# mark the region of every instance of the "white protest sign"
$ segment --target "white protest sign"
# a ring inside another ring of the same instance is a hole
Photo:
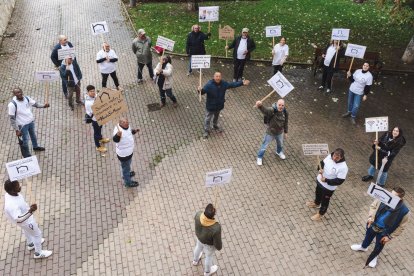
[[[377,117],[365,118],[365,126],[366,132],[377,132],[388,131],[388,118],[387,116],[385,117]]]
[[[350,29],[347,29],[336,28],[332,29],[331,39],[334,40],[348,40],[349,38]]]
[[[35,78],[37,81],[44,82],[48,82],[55,81],[60,79],[60,76],[59,71],[39,71],[35,72]]]
[[[393,210],[396,207],[400,200],[400,198],[380,186],[375,184],[376,183],[371,183],[368,189],[367,193],[372,197],[379,200],[383,203],[392,208]]]
[[[302,147],[304,155],[324,155],[322,156],[330,154],[329,153],[329,149],[328,144],[302,144]]]
[[[212,6],[208,7],[199,7],[199,22],[206,22],[219,21],[219,6]]]
[[[211,55],[192,55],[191,58],[191,68],[194,69],[201,69],[210,68],[211,62]]]
[[[272,87],[282,98],[284,97],[295,88],[293,86],[280,72],[277,72],[268,82]]]
[[[366,46],[358,45],[349,43],[347,46],[345,54],[346,56],[350,56],[351,57],[363,59],[366,50]]]
[[[172,40],[162,36],[158,36],[156,43],[156,47],[157,46],[169,51],[173,51],[174,46],[175,42],[175,41]]]
[[[231,169],[226,169],[218,171],[206,173],[206,179],[205,183],[206,187],[212,187],[214,186],[226,184],[230,182],[231,181],[232,173],[232,169],[230,168]]]
[[[265,27],[266,37],[276,37],[281,36],[281,26],[279,25],[275,25],[277,26],[267,26]]]
[[[38,161],[36,156],[33,156],[7,163],[6,162],[6,167],[9,177],[11,181],[24,179],[34,175],[40,174],[41,172],[38,162]]]
[[[75,59],[75,49],[73,48],[69,48],[67,49],[58,49],[58,60],[64,60],[67,56],[71,56],[73,60],[74,57]]]
[[[100,22],[92,23],[91,26],[92,33],[93,35],[97,35],[105,33],[109,33],[109,29],[107,24],[106,21],[102,21]]]

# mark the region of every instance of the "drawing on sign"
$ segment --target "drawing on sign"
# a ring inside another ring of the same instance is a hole
[[[192,55],[191,58],[191,68],[194,69],[201,69],[210,68],[211,62],[211,55]]]
[[[106,22],[107,21],[104,21],[100,22],[92,23],[91,26],[92,31],[93,35],[103,34],[104,33],[108,33],[109,31],[108,26]]]
[[[29,170],[28,166],[22,166],[18,167],[16,166],[17,173],[19,173],[19,174],[27,172]]]
[[[277,72],[268,82],[272,87],[282,98],[284,97],[295,88],[293,86],[280,72]]]
[[[275,26],[266,26],[265,30],[266,34],[266,37],[276,37],[281,36],[281,26],[279,25]]]
[[[348,56],[356,58],[360,58],[360,59],[364,58],[365,50],[366,52],[366,46],[358,45],[349,43],[347,46],[346,50],[345,55]]]
[[[6,163],[6,167],[9,177],[11,181],[19,180],[41,173],[37,158],[36,156],[32,156],[26,158]]]
[[[216,183],[222,182],[223,178],[222,176],[216,176],[214,177],[213,178],[213,182]]]
[[[98,96],[102,104],[104,102],[103,98],[105,97],[103,96],[107,96],[107,100],[110,100],[111,98],[108,92],[104,91],[103,92],[98,95],[100,96]]]
[[[388,131],[388,117],[372,117],[370,118],[365,118],[365,122],[366,132],[375,132]]]
[[[206,187],[210,187],[218,185],[230,183],[232,174],[232,169],[226,169],[224,170],[217,171],[213,172],[210,172],[206,173],[206,181],[205,183]]]
[[[234,39],[234,37],[235,31],[229,26],[227,25],[222,28],[219,28],[219,39],[227,40]]]
[[[213,6],[209,7],[199,7],[199,22],[206,22],[219,21],[219,6]]]
[[[390,207],[394,209],[396,207],[400,200],[400,198],[380,186],[375,184],[376,183],[371,183],[368,189],[367,193],[372,197],[380,201]]]
[[[35,72],[35,79],[39,81],[46,81],[44,82],[52,81],[60,79],[60,76],[58,71],[37,71],[39,72]]]
[[[71,56],[73,60],[75,57],[75,49],[73,48],[69,48],[67,49],[58,49],[58,60],[64,60],[67,56]]]
[[[127,105],[124,98],[122,93],[118,90],[112,89],[103,89],[99,96],[99,101],[95,101],[92,106],[92,110],[94,115],[97,120],[99,125],[103,125],[111,121],[119,118],[123,113],[128,111]]]
[[[350,29],[332,29],[332,32],[331,39],[336,40],[347,40],[349,39],[349,35]]]
[[[157,46],[169,51],[173,51],[174,46],[175,42],[175,41],[172,40],[162,36],[158,36],[156,43],[156,47]]]

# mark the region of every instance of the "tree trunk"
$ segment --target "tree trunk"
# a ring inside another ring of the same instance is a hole
[[[413,36],[408,45],[402,57],[402,61],[405,63],[409,64],[413,64],[414,62],[414,36]]]
[[[198,3],[200,1],[196,0],[187,0],[187,10],[190,11],[198,11],[199,6]]]

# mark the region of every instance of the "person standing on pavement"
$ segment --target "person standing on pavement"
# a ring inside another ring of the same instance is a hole
[[[73,47],[72,43],[68,41],[67,37],[64,35],[59,35],[59,38],[58,36],[59,41],[54,47],[51,54],[51,59],[55,67],[58,71],[63,61],[63,59],[59,59],[58,54],[58,50],[62,49],[66,49],[73,48]],[[66,84],[66,83],[62,78],[62,90],[65,97],[66,99],[68,92]],[[76,59],[75,56],[74,59]]]
[[[137,59],[138,67],[138,76],[137,74],[139,84],[143,82],[143,76],[142,74],[144,66],[146,65],[148,69],[151,80],[152,80],[154,76],[152,64],[152,58],[151,47],[152,43],[150,37],[146,36],[146,33],[144,29],[138,29],[138,37],[133,40],[132,47],[132,52],[136,55]]]
[[[119,82],[116,73],[116,62],[118,61],[118,57],[113,49],[111,49],[109,44],[105,42],[102,47],[104,49],[102,49],[97,53],[97,57],[96,60],[99,65],[100,70],[102,77],[102,87],[107,87],[107,80],[109,75],[111,76],[117,89],[119,89]]]
[[[351,122],[354,126],[356,123],[355,119],[361,103],[361,100],[366,101],[368,93],[370,92],[370,89],[373,82],[373,77],[369,70],[369,62],[364,62],[362,69],[356,70],[352,75],[350,71],[347,72],[347,76],[351,83],[349,90],[348,97],[348,108],[346,113],[341,116],[344,118],[351,117]]]
[[[171,58],[168,54],[168,56],[163,56],[162,59],[157,65],[155,69],[156,77],[155,81],[159,88],[160,94],[161,104],[161,108],[166,105],[166,94],[172,101],[174,107],[177,107],[177,100],[172,91],[173,78],[172,73],[173,75],[173,67],[171,64]]]
[[[30,138],[34,151],[45,151],[45,148],[38,145],[37,137],[35,131],[34,116],[31,110],[31,106],[38,108],[47,108],[51,106],[47,103],[43,105],[39,104],[31,98],[23,95],[23,91],[19,88],[15,88],[13,91],[14,96],[11,101],[8,105],[8,113],[10,120],[11,125],[15,132],[18,138],[21,149],[22,154],[24,158],[32,156],[31,155],[28,143]],[[19,139],[22,137],[22,140]]]
[[[211,35],[211,33],[204,34],[201,30],[200,26],[196,24],[192,26],[192,31],[188,33],[186,45],[186,52],[189,57],[189,64],[187,76],[188,76],[192,73],[191,62],[191,56],[194,55],[205,55],[206,53],[204,42],[204,41],[209,39]]]
[[[80,68],[76,60],[73,60],[71,56],[67,56],[62,64],[60,68],[60,72],[61,78],[65,81],[68,88],[68,94],[67,96],[68,104],[72,111],[74,110],[73,95],[75,92],[76,96],[76,104],[83,104],[80,97],[80,90],[82,75]]]
[[[26,238],[27,247],[28,251],[35,249],[34,258],[39,259],[46,258],[52,255],[52,251],[42,249],[42,243],[45,241],[42,237],[42,233],[32,214],[38,209],[37,204],[32,204],[30,207],[21,194],[21,184],[17,181],[6,180],[4,184],[5,193],[4,204],[4,209],[6,216],[11,223],[20,227],[22,230]]]
[[[107,150],[103,144],[108,143],[111,141],[107,138],[103,138],[102,133],[102,126],[98,124],[96,118],[93,113],[92,106],[94,104],[96,97],[96,93],[95,88],[93,85],[89,85],[85,88],[87,89],[87,94],[85,97],[85,105],[86,113],[92,121],[91,124],[93,128],[94,132],[94,139],[96,150],[102,153],[106,152]]]
[[[340,58],[344,57],[345,53],[345,49],[341,41],[335,40],[331,40],[331,42],[325,49],[322,55],[323,61],[323,72],[321,84],[318,89],[321,90],[327,88],[326,92],[329,93],[331,92],[332,79],[334,74],[338,69],[340,60]],[[335,58],[336,54],[338,56]],[[338,54],[335,53],[338,51]]]
[[[400,200],[394,209],[377,200],[372,203],[370,207],[366,228],[366,233],[362,244],[352,244],[351,249],[355,251],[367,251],[369,246],[375,237],[376,240],[374,249],[370,255],[367,262],[369,267],[376,268],[378,256],[384,247],[386,243],[390,242],[392,239],[400,235],[403,231],[409,219],[410,211],[403,200],[406,191],[400,187],[396,187],[392,190],[392,194],[400,198]]]
[[[251,57],[251,52],[255,50],[256,46],[254,41],[249,35],[249,28],[242,28],[242,34],[234,39],[230,46],[226,46],[225,49],[234,49],[233,51],[234,67],[233,82],[241,81],[243,77],[244,68],[246,61],[249,61]]]
[[[265,116],[266,120],[267,128],[261,147],[258,152],[257,165],[261,166],[263,157],[265,153],[267,147],[272,140],[276,140],[276,149],[275,153],[283,160],[287,158],[286,157],[283,151],[283,146],[284,138],[287,138],[288,128],[288,113],[285,107],[285,103],[283,99],[279,99],[278,102],[273,104],[272,107],[265,108],[260,100],[256,102],[256,106]]]
[[[306,202],[306,205],[311,208],[320,208],[317,213],[310,218],[315,221],[320,221],[323,217],[327,210],[329,205],[330,199],[337,188],[340,185],[345,181],[348,172],[348,168],[345,159],[344,154],[344,150],[338,147],[334,152],[327,156],[324,160],[320,162],[320,166],[319,173],[317,177],[316,183],[315,200]]]
[[[195,218],[195,230],[197,239],[193,257],[193,265],[195,266],[199,264],[203,251],[205,255],[204,275],[207,276],[211,275],[217,272],[218,266],[213,264],[213,259],[215,254],[215,250],[222,250],[221,227],[219,222],[215,220],[216,209],[214,208],[213,204],[209,203],[206,207],[204,212],[200,211],[196,213]]]
[[[124,183],[125,187],[136,187],[140,184],[136,181],[132,181],[131,177],[135,176],[135,172],[131,170],[131,166],[134,147],[134,139],[133,135],[139,132],[139,129],[131,129],[127,118],[121,118],[118,125],[115,128],[113,134],[113,140],[116,144],[116,153],[119,160],[121,164],[121,170]]]
[[[274,70],[273,71],[273,75],[277,73],[277,72],[281,72],[282,74],[283,65],[287,58],[289,54],[289,48],[287,44],[286,43],[286,39],[285,37],[281,37],[280,42],[273,47],[272,53],[273,57],[272,64]]]
[[[222,76],[220,72],[215,72],[213,79],[208,81],[206,85],[203,88],[199,87],[198,92],[202,94],[207,94],[206,105],[206,112],[204,124],[204,131],[203,138],[207,139],[210,131],[210,122],[213,117],[213,128],[219,133],[224,130],[218,126],[218,121],[220,112],[224,107],[226,90],[230,88],[234,88],[239,87],[245,85],[249,85],[250,81],[246,80],[235,82],[230,83],[222,80]]]

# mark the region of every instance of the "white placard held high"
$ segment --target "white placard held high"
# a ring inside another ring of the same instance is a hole
[[[174,46],[175,42],[175,41],[172,40],[162,36],[158,36],[156,43],[156,46],[163,48],[164,50],[173,51]]]
[[[371,183],[368,189],[367,193],[372,197],[379,200],[383,203],[392,208],[393,210],[396,207],[400,200],[400,198],[380,186],[375,184],[376,183]]]
[[[212,187],[214,186],[226,184],[230,182],[232,177],[232,169],[230,168],[231,169],[226,169],[218,171],[206,173],[206,179],[205,183],[206,187]]]
[[[282,98],[284,97],[295,88],[293,86],[280,72],[277,72],[268,82],[271,86]]]
[[[67,56],[71,56],[73,60],[75,57],[75,49],[73,48],[69,48],[67,49],[58,49],[58,60],[64,60]]]
[[[50,82],[58,80],[61,78],[59,72],[60,71],[39,71],[35,72],[35,78],[37,81],[44,82]]]
[[[92,33],[93,35],[97,35],[105,33],[109,33],[109,29],[107,24],[106,21],[102,21],[100,22],[92,23],[91,26]]]
[[[211,55],[192,55],[191,58],[191,68],[194,69],[201,69],[210,68],[211,64]]]
[[[281,36],[281,26],[279,25],[275,25],[277,26],[266,26],[265,30],[266,34],[266,37],[277,37]]]
[[[345,29],[336,28],[332,29],[331,39],[334,40],[348,40],[349,38],[350,29]]]
[[[377,117],[365,118],[365,124],[366,132],[379,132],[388,131],[388,118],[387,116],[385,117]]]
[[[346,56],[350,56],[351,57],[363,59],[366,50],[366,46],[358,45],[349,43],[347,46],[345,54]]]
[[[207,7],[199,7],[199,22],[208,22],[219,21],[219,6],[211,6]]]
[[[9,177],[11,181],[24,179],[37,174],[41,173],[37,158],[36,156],[33,156],[7,163],[6,162],[6,167]]]
[[[310,155],[325,156],[329,154],[329,149],[328,144],[302,144],[302,146],[303,152],[305,156]]]

